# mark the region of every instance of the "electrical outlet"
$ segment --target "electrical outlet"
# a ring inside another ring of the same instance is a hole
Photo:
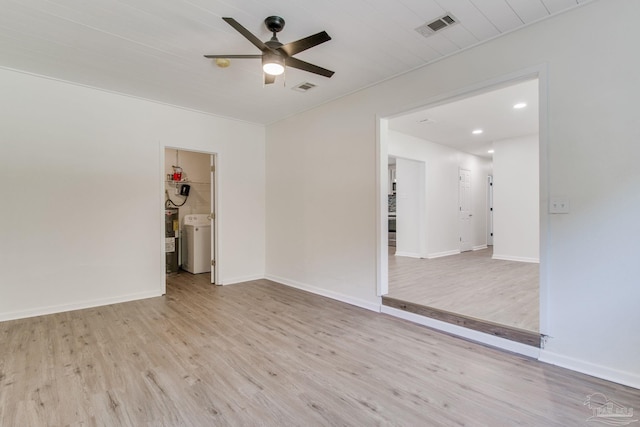
[[[568,214],[570,209],[569,203],[569,199],[566,197],[556,196],[550,198],[549,213],[554,214]]]

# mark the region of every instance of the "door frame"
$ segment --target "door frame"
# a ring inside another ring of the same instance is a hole
[[[549,335],[550,327],[548,309],[548,238],[549,220],[548,216],[549,186],[548,133],[549,123],[548,92],[548,65],[544,63],[475,84],[447,93],[435,96],[399,110],[376,114],[376,178],[377,184],[376,201],[377,205],[376,214],[376,291],[379,298],[388,293],[388,259],[387,240],[388,226],[386,218],[388,181],[387,176],[388,141],[389,119],[416,111],[448,103],[532,79],[538,79],[539,113],[539,185],[540,193],[539,213],[540,257],[539,330],[541,335]]]
[[[219,153],[212,151],[205,151],[191,148],[180,145],[166,145],[160,141],[159,146],[159,190],[160,246],[160,263],[161,267],[160,288],[162,295],[166,294],[166,263],[164,229],[165,189],[166,176],[165,173],[165,149],[172,149],[197,153],[208,155],[212,157],[216,167],[216,175],[218,170],[217,166],[219,163]],[[211,199],[211,206],[215,215],[212,225],[213,238],[212,249],[215,249],[216,265],[215,271],[212,277],[213,283],[219,283],[220,272],[219,253],[219,235],[218,231],[220,227],[219,220],[218,178],[215,181],[210,183],[210,189],[215,197]]]
[[[493,246],[493,174],[487,176],[487,246]]]
[[[468,221],[467,236],[464,236],[464,232],[465,227],[462,221],[462,193],[460,185],[463,171],[467,172],[470,180],[471,180],[471,170],[462,167],[458,167],[458,175],[459,179],[458,186],[458,204],[459,208],[458,217],[458,222],[460,230],[460,243],[459,247],[461,252],[473,251],[473,246],[470,242],[470,238],[473,233],[472,226],[473,228],[473,215],[472,211],[473,203],[471,202],[468,203],[469,212],[467,220]],[[472,198],[472,191],[470,188],[468,196]],[[463,236],[467,238],[467,240],[463,240]]]
[[[218,171],[217,160],[217,154],[210,152],[210,215],[209,217],[211,221],[210,252],[212,265],[210,279],[211,284],[219,284],[218,277],[218,218],[217,181],[218,183],[217,175]]]

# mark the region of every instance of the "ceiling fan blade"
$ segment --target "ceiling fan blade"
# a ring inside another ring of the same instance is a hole
[[[331,37],[325,31],[321,32],[307,37],[284,45],[278,49],[284,51],[287,55],[291,56],[315,46],[325,42],[331,40]]]
[[[335,72],[329,70],[309,63],[298,59],[293,57],[286,57],[285,62],[286,66],[317,74],[330,78]]]
[[[258,55],[204,55],[204,57],[209,58],[218,58],[237,59],[258,58],[262,58],[262,55],[256,54]]]
[[[254,45],[262,51],[269,50],[268,46],[249,31],[234,19],[229,17],[223,17],[222,19],[234,28]]]
[[[276,76],[265,73],[263,73],[264,75],[264,83],[265,85],[274,83],[276,79]]]

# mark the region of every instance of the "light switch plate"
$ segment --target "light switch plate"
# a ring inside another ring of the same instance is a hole
[[[570,210],[569,199],[566,197],[559,196],[555,196],[550,198],[549,213],[554,214],[568,214]]]

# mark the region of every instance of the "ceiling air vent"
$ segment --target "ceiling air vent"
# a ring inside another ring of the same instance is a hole
[[[459,22],[451,14],[447,14],[434,20],[426,23],[419,27],[415,29],[416,31],[425,37],[428,37],[441,30],[451,26]]]
[[[317,86],[317,85],[308,82],[304,82],[293,87],[292,89],[301,92],[305,92]]]

